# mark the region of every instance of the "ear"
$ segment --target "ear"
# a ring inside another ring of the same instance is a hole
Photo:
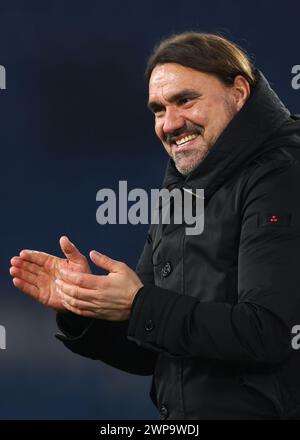
[[[231,91],[232,92],[237,111],[239,111],[243,106],[249,97],[250,95],[250,86],[248,81],[241,75],[237,75],[234,80]]]

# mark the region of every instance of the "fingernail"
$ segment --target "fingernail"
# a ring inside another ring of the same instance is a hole
[[[99,256],[103,255],[99,252],[95,250],[90,251],[98,255]]]
[[[26,249],[22,251],[25,251],[23,252],[35,253],[39,253],[39,251],[27,249]]]

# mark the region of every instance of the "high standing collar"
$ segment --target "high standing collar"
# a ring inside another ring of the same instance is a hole
[[[186,176],[181,175],[175,166],[173,160],[169,160],[163,186],[168,188],[178,186],[183,186],[191,188],[194,192],[197,188],[204,189],[205,198],[209,198],[240,166],[254,157],[275,147],[266,142],[269,138],[277,132],[283,124],[290,120],[290,113],[273,90],[264,76],[260,71],[256,71],[258,81],[246,103],[230,122],[208,153],[206,157],[193,172]]]

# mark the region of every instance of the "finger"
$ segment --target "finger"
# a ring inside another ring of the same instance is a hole
[[[97,290],[101,288],[107,284],[103,278],[107,277],[85,273],[77,272],[63,268],[59,270],[59,279],[71,284],[87,289],[92,289]]]
[[[62,300],[62,304],[65,308],[66,309],[75,314],[81,316],[85,317],[94,318],[96,317],[96,313],[88,310],[84,310],[78,309],[70,305],[66,302]]]
[[[120,272],[122,267],[125,264],[119,261],[115,260],[114,260],[109,257],[98,252],[94,250],[89,253],[90,257],[94,264],[108,271],[109,272]]]
[[[49,254],[43,252],[32,250],[22,250],[20,253],[20,257],[25,260],[36,264],[40,266],[43,266],[49,257],[54,257]]]
[[[39,290],[36,286],[29,283],[23,280],[16,277],[12,279],[14,286],[28,294],[32,297],[38,299],[39,297]]]
[[[124,301],[121,299],[112,297],[104,292],[92,290],[81,288],[75,285],[68,284],[61,280],[55,280],[56,284],[56,288],[57,292],[69,297],[72,305],[72,300],[77,300],[86,302],[90,305],[92,304],[97,305],[97,307],[107,311],[119,311],[124,308]]]
[[[93,290],[86,289],[73,284],[69,284],[65,282],[60,279],[56,279],[55,281],[57,288],[61,290],[64,294],[69,296],[70,297],[85,301],[91,301],[95,300],[95,291]],[[98,291],[98,297],[100,296]],[[98,301],[101,301],[100,297]]]
[[[94,311],[87,310],[75,307],[71,305],[67,302],[63,300],[62,299],[62,304],[64,308],[77,315],[92,318],[109,320],[110,321],[122,321],[127,319],[128,314],[129,316],[130,310],[124,310],[122,314],[121,315],[119,310],[115,311],[108,309],[108,310]]]
[[[21,269],[25,270],[34,274],[39,274],[41,270],[41,266],[38,265],[34,263],[30,263],[20,257],[13,257],[10,261],[13,267],[17,267]]]
[[[71,306],[78,309],[90,311],[94,311],[95,313],[95,306],[94,304],[90,302],[77,299],[73,297],[66,295],[58,286],[56,289],[59,294],[61,298],[61,301],[66,303]]]
[[[80,253],[80,252],[75,245],[71,242],[67,236],[62,236],[59,241],[62,252],[63,252],[67,259],[75,263],[82,263],[83,260],[86,260],[85,256]]]
[[[10,269],[10,273],[12,276],[22,280],[32,285],[37,286],[37,277],[36,275],[32,273],[14,266],[13,265]]]

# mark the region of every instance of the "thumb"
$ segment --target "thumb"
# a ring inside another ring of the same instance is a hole
[[[116,260],[114,260],[109,257],[98,252],[94,250],[89,253],[90,257],[94,264],[108,271],[109,272],[118,272],[120,268],[120,262]]]
[[[69,261],[76,263],[82,263],[83,259],[85,259],[85,258],[79,251],[73,243],[71,242],[67,236],[62,236],[59,241],[61,249],[64,254]]]

